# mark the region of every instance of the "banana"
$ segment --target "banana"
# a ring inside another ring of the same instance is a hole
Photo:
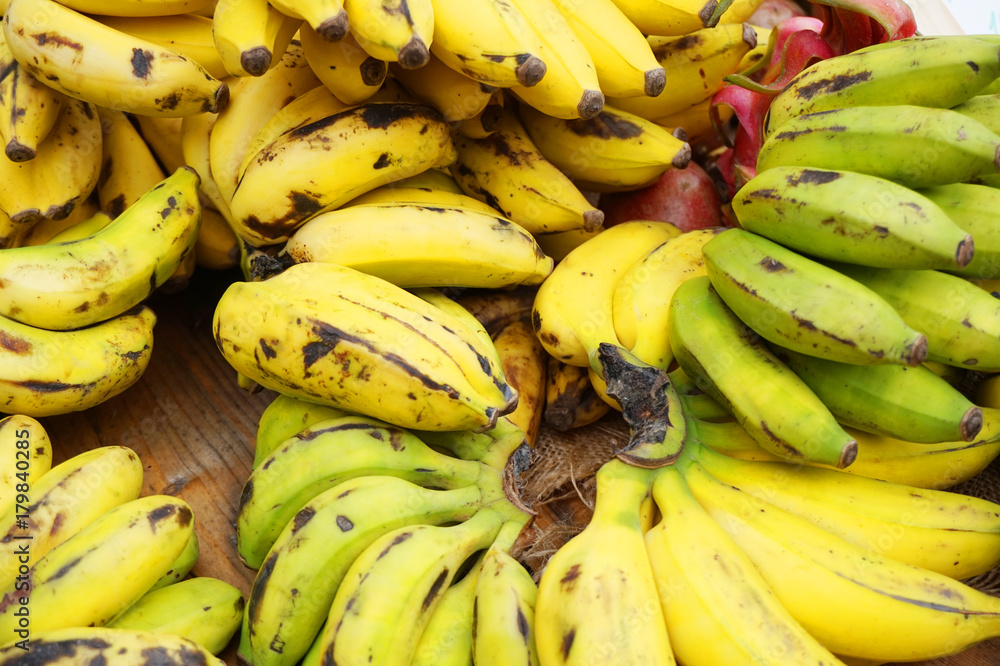
[[[483,666],[538,666],[540,662],[535,637],[535,608],[537,601],[537,586],[528,570],[511,555],[510,551],[528,519],[527,515],[504,524],[493,543],[484,554],[475,586],[472,613],[472,649],[473,663]]]
[[[831,412],[840,424],[875,433],[914,442],[972,441],[982,428],[982,410],[945,380],[926,367],[921,366],[911,367],[895,365],[863,366],[839,363],[775,347],[771,351],[802,379]]]
[[[732,202],[733,211],[743,228],[797,251],[821,258],[872,266],[898,268],[960,269],[968,265],[974,255],[974,239],[933,202],[907,187],[881,177],[852,171],[815,168],[808,166],[777,166],[761,171],[737,192]],[[864,202],[853,206],[843,205],[848,200]]]
[[[522,105],[519,114],[529,135],[543,155],[558,168],[568,174],[579,187],[597,192],[632,190],[650,185],[668,169],[686,167],[692,156],[691,145],[670,133],[667,129],[633,114],[614,108],[607,107],[592,119],[561,120],[531,107]]]
[[[38,652],[52,654],[72,654],[82,661],[98,661],[109,666],[141,666],[149,663],[150,655],[154,653],[163,666],[172,666],[187,663],[194,659],[206,666],[224,666],[225,662],[211,654],[196,643],[176,635],[101,627],[74,627],[32,635],[29,652],[16,644],[0,648],[0,663],[4,666],[27,666],[35,661]]]
[[[98,214],[100,210],[95,188],[87,198],[77,204],[69,215],[59,220],[55,220],[46,217],[38,218],[37,222],[19,225],[11,224],[10,226],[17,232],[18,238],[9,247],[16,247],[38,245],[47,243],[62,232],[73,233],[68,230]],[[4,219],[5,215],[0,215],[0,222]]]
[[[228,209],[241,174],[239,168],[254,137],[274,114],[305,92],[321,84],[309,67],[299,43],[294,40],[269,70],[259,77],[240,77],[231,82],[233,103],[218,112],[217,117],[205,114],[185,119],[185,136],[189,119],[202,130],[195,133],[200,144],[207,137],[208,170],[217,186],[222,203],[214,205],[221,213]],[[187,157],[188,149],[185,143],[185,158],[192,167],[196,164]]]
[[[473,139],[460,135],[455,137],[457,158],[450,171],[466,194],[485,202],[497,209],[507,218],[535,235],[579,229],[595,230],[603,224],[604,214],[590,203],[574,183],[543,155],[515,114],[505,112],[499,127],[484,139]]]
[[[979,94],[952,108],[952,110],[976,121],[985,126],[994,133],[1000,133],[1000,122],[997,111],[1000,104],[1000,93],[992,94]]]
[[[13,414],[0,419],[0,457],[4,462],[0,472],[0,516],[7,514],[18,502],[19,495],[23,505],[33,500],[29,492],[34,494],[39,479],[51,469],[53,452],[51,441],[43,425],[28,415]]]
[[[591,118],[601,111],[605,103],[605,98],[593,60],[585,45],[573,30],[571,25],[551,0],[512,0],[512,4],[524,14],[539,37],[539,55],[546,65],[546,72],[540,81],[532,86],[514,85],[510,89],[520,100],[550,115],[562,118]]]
[[[610,97],[657,96],[664,90],[666,79],[664,68],[658,63],[645,36],[612,0],[553,0],[556,6],[591,56],[602,92]]]
[[[149,189],[110,224],[91,236],[62,244],[14,248],[0,256],[0,313],[27,325],[52,330],[69,330],[100,323],[118,315],[137,305],[174,273],[183,257],[193,249],[200,222],[200,205],[197,195],[198,176],[193,169],[184,168]],[[121,247],[136,248],[132,253],[122,253]]]
[[[563,545],[548,561],[539,581],[534,624],[539,659],[544,664],[601,664],[620,666],[628,664],[675,664],[674,657],[640,523],[640,506],[649,491],[653,473],[615,460],[604,464],[596,473],[597,493],[593,516],[582,531]]]
[[[167,175],[163,171],[151,150],[125,114],[120,111],[98,107],[97,111],[103,133],[101,144],[102,156],[101,176],[96,189],[102,210],[112,218],[116,218],[150,189],[165,179]]]
[[[142,136],[156,156],[161,166],[166,173],[172,173],[185,164],[181,142],[181,129],[184,118],[169,118],[139,115],[133,117],[137,122]],[[212,114],[203,114],[207,116]]]
[[[776,167],[807,167],[816,169],[856,172],[890,180],[912,189],[965,182],[982,175],[995,174],[1000,170],[1000,136],[977,121],[951,110],[910,105],[863,105],[804,114],[789,118],[780,128],[769,135],[760,148],[756,164],[758,174]],[[859,191],[856,195],[860,201],[870,200]]]
[[[245,604],[244,596],[238,588],[223,580],[206,576],[198,576],[152,591],[148,592],[106,626],[114,628],[177,635],[201,645],[207,652],[217,655],[224,649],[239,628]]]
[[[95,107],[88,103],[67,99],[61,108],[55,125],[38,147],[36,156],[29,161],[15,162],[8,159],[0,160],[0,206],[12,222],[18,225],[33,223],[42,217],[58,220],[66,217],[95,189],[100,175],[102,134]]]
[[[232,225],[228,202],[223,198],[211,169],[209,146],[210,138],[218,117],[214,114],[202,113],[183,118],[181,122],[179,141],[182,154],[182,163],[196,171],[199,176],[199,194],[207,204],[220,212],[230,225]],[[251,79],[251,77],[237,79],[237,83]]]
[[[613,324],[613,300],[615,287],[628,269],[662,243],[681,234],[680,229],[668,223],[632,221],[607,228],[569,253],[556,267],[538,289],[532,311],[532,323],[536,334],[549,354],[565,363],[582,367],[594,367],[594,357],[601,342],[618,343]]]
[[[703,247],[706,268],[713,287],[722,299],[747,326],[768,341],[804,353],[852,364],[878,364],[891,363],[915,366],[927,357],[928,341],[922,330],[911,328],[879,292],[871,289],[844,274],[748,231],[734,228],[717,235]]]
[[[668,332],[676,360],[699,388],[730,411],[762,448],[787,459],[816,461],[842,468],[850,465],[857,455],[858,443],[837,422],[834,415],[808,385],[763,344],[759,337],[740,320],[712,287],[708,276],[690,278],[678,287],[670,303]]]
[[[505,93],[500,89],[495,89],[481,111],[473,116],[457,123],[455,131],[463,136],[474,139],[481,139],[491,135],[500,127],[505,113]]]
[[[0,517],[0,590],[13,586],[17,575],[27,575],[28,565],[20,560],[19,553],[30,552],[32,563],[88,525],[108,510],[138,497],[142,486],[142,465],[133,451],[120,445],[91,449],[57,464],[33,482],[25,498],[14,502]],[[18,516],[27,522],[27,527],[17,525]],[[11,418],[26,418],[20,415]]]
[[[308,26],[325,40],[331,42],[336,42],[346,37],[349,33],[349,17],[344,8],[342,0],[272,0],[271,4],[287,16],[303,20]]]
[[[688,142],[692,145],[707,143],[717,139],[718,134],[711,115],[713,111],[719,115],[720,126],[725,126],[734,115],[732,108],[727,105],[719,105],[713,108],[711,103],[714,96],[710,96],[678,111],[662,116],[649,119],[657,124],[664,127],[673,134],[680,130],[684,132]]]
[[[195,262],[198,267],[202,267],[212,270],[226,270],[238,266],[240,262],[240,249],[238,240],[225,218],[219,211],[206,207],[202,207],[202,219],[194,249]]]
[[[543,234],[536,234],[536,240],[545,253],[550,256],[556,261],[560,261],[574,249],[604,230],[600,227],[591,231],[583,229],[576,229],[568,231]]]
[[[659,119],[679,112],[717,93],[725,83],[724,78],[738,71],[744,57],[757,46],[757,34],[752,25],[745,23],[733,23],[670,36],[670,33],[653,33],[647,39],[659,64],[664,67],[668,84],[658,96],[610,97],[607,101],[609,106],[650,120]]]
[[[409,190],[414,189],[430,189],[436,191],[446,191],[461,195],[463,192],[446,167],[428,169],[422,172],[387,185],[385,189],[392,189],[396,188]],[[398,85],[398,81],[394,82]]]
[[[543,419],[546,425],[559,432],[563,432],[595,422],[605,415],[611,407],[594,390],[589,377],[589,369],[567,364],[549,355],[546,376],[547,378]]]
[[[436,109],[416,104],[371,103],[352,108],[282,135],[260,150],[248,164],[233,195],[230,207],[239,237],[256,246],[271,245],[283,242],[310,217],[338,207],[365,192],[386,183],[413,175],[434,166],[451,164],[455,158],[455,149],[446,124]]]
[[[363,476],[347,480],[315,496],[300,509],[281,531],[263,562],[251,588],[245,620],[249,631],[250,658],[254,664],[295,664],[306,653],[318,634],[349,567],[372,542],[391,531],[413,525],[436,525],[467,520],[495,493],[502,493],[498,484],[492,492],[474,485],[450,490],[429,490],[403,479],[390,476]]]
[[[260,415],[255,440],[255,456],[252,468],[256,468],[285,441],[322,421],[347,415],[343,410],[307,402],[294,397],[279,393],[264,410]]]
[[[793,78],[772,100],[764,121],[765,137],[778,130],[784,122],[798,115],[852,106],[877,105],[910,105],[939,108],[950,108],[966,101],[1000,76],[1000,45],[990,44],[968,36],[950,36],[932,39],[912,41],[883,48],[853,53],[818,61]]]
[[[24,589],[30,589],[32,638],[47,631],[71,627],[102,626],[133,604],[166,572],[183,549],[194,527],[192,510],[183,500],[163,495],[151,495],[132,500],[108,510],[78,532],[34,561],[24,580],[6,587],[0,597],[0,645],[10,642],[19,637],[16,611],[22,607],[19,599]],[[109,590],[108,582],[114,580],[114,590]]]
[[[952,183],[919,190],[919,194],[933,202],[957,225],[972,236],[974,245],[974,253],[970,262],[960,268],[947,268],[947,272],[955,273],[969,278],[992,279],[1000,276],[1000,235],[995,225],[991,223],[994,213],[1000,205],[1000,189],[969,183]]]
[[[445,65],[437,56],[431,55],[426,65],[416,69],[407,69],[395,63],[389,66],[395,79],[420,102],[439,109],[446,122],[453,124],[473,118],[482,112],[490,102],[496,89],[473,79],[468,76]]]
[[[407,186],[400,181],[381,186],[355,198],[346,204],[344,208],[351,206],[400,204],[405,205],[414,204],[432,208],[454,208],[474,211],[472,212],[498,217],[500,211],[480,200],[465,194],[453,179],[452,180],[458,192],[425,186]]]
[[[211,18],[193,13],[182,13],[165,16],[145,17],[94,15],[94,18],[103,24],[131,36],[151,42],[175,51],[202,66],[212,77],[221,80],[229,76],[214,40],[213,31],[213,22]],[[171,171],[175,170],[181,164],[170,164],[163,167]]]
[[[355,477],[376,474],[396,476],[417,484],[445,488],[459,488],[473,484],[489,470],[476,461],[465,461],[433,451],[412,433],[366,417],[345,416],[321,422],[286,441],[252,472],[244,486],[240,499],[236,521],[238,554],[250,568],[260,568],[268,552],[285,526],[306,503],[322,491]]]
[[[683,474],[694,495],[751,560],[778,599],[801,626],[832,652],[854,657],[887,661],[915,661],[953,654],[1000,632],[1000,600],[943,575],[893,560],[862,549],[794,514],[715,479],[695,461],[683,466]]]
[[[536,291],[535,287],[516,287],[512,289],[494,290],[486,290],[466,289],[453,298],[481,324],[490,336],[494,336],[508,324],[521,319],[530,319],[531,311]]]
[[[657,470],[651,493],[662,519],[645,534],[644,540],[674,654],[685,666],[713,666],[717,664],[745,664],[834,666],[841,663],[802,628],[787,611],[740,548],[699,503],[674,465]]]
[[[96,105],[140,114],[178,116],[206,111],[216,113],[225,107],[229,97],[228,85],[214,78],[200,65],[175,51],[121,32],[51,0],[11,0],[4,17],[3,25],[8,45],[16,58],[28,72],[64,94]]]
[[[303,51],[310,67],[321,82],[335,97],[346,105],[359,104],[366,101],[379,90],[387,75],[388,67],[386,62],[370,55],[360,46],[353,34],[349,33],[335,43],[327,41],[309,26],[305,25],[298,31]]]
[[[710,26],[710,20],[718,5],[718,0],[613,0],[615,4],[639,30],[648,35],[673,35],[682,36]]]
[[[314,216],[293,232],[279,255],[295,262],[329,262],[352,268],[404,287],[464,287],[495,288],[540,284],[551,272],[555,262],[542,252],[529,232],[495,211],[489,215],[468,208],[396,203],[351,205]],[[373,242],[372,233],[377,234],[381,241]],[[492,248],[490,252],[481,252],[486,247]]]
[[[546,390],[546,372],[547,364],[545,351],[528,322],[524,320],[519,320],[506,325],[494,338],[495,347],[501,359],[504,377],[518,393],[518,406],[505,417],[522,429],[529,446],[534,447],[537,442],[543,412]]]
[[[126,390],[139,380],[150,360],[156,316],[149,307],[140,305],[119,315],[90,326],[70,331],[50,331],[25,325],[10,319],[0,318],[0,337],[11,342],[0,351],[0,403],[5,411],[38,417],[62,414],[89,409]]]
[[[727,24],[744,22],[750,19],[761,5],[764,4],[763,0],[734,0],[729,3],[724,3],[720,2],[720,6],[713,12],[713,18],[717,17],[720,24]]]
[[[479,82],[498,87],[510,87],[516,84],[527,86],[536,85],[546,74],[546,65],[540,57],[540,39],[523,13],[513,4],[496,0],[433,0],[434,32],[430,51],[449,67]]]
[[[301,20],[286,15],[265,0],[218,0],[213,11],[212,26],[213,41],[225,71],[235,77],[262,76],[285,51],[294,35],[302,24]]]
[[[700,248],[724,228],[710,228],[689,231],[667,241],[652,250],[642,259],[632,265],[619,281],[614,291],[612,308],[613,322],[617,338],[622,345],[642,361],[666,371],[671,366],[674,357],[670,344],[668,331],[670,301],[677,288],[688,279],[706,274]]]
[[[348,570],[331,606],[324,629],[318,638],[321,663],[353,666],[362,664],[385,665],[409,664],[424,628],[456,573],[468,558],[492,542],[509,512],[490,506],[481,509],[468,520],[453,526],[419,525],[397,529],[382,536],[361,553]]]
[[[34,158],[40,144],[56,124],[65,96],[54,89],[38,81],[19,64],[8,47],[5,36],[0,35],[0,70],[4,74],[0,84],[0,118],[5,118],[0,124],[0,135],[7,158],[15,162],[23,162]]]
[[[482,571],[482,556],[479,557],[463,575],[461,571],[457,574],[450,587],[445,591],[421,634],[412,658],[410,662],[411,666],[467,666],[473,662],[473,622],[476,600],[476,587]]]
[[[112,0],[108,2],[101,0],[67,0],[64,5],[84,14],[113,16],[114,17],[169,17],[180,14],[209,11],[214,3],[210,0]]]
[[[167,571],[150,587],[149,592],[174,584],[185,579],[192,570],[200,556],[200,542],[196,532],[192,532],[183,550]]]
[[[997,372],[1000,367],[1000,302],[989,293],[961,277],[931,270],[879,269],[837,263],[837,270],[876,292],[897,311],[905,322],[925,335],[927,340],[927,359],[959,367],[985,372]]]
[[[932,490],[881,481],[818,467],[796,465],[782,462],[749,462],[727,457],[702,446],[693,446],[689,453],[716,479],[803,518],[869,552],[933,571],[960,580],[984,573],[1000,563],[1000,525],[995,503],[954,492]]]
[[[495,427],[482,432],[466,431],[429,431],[411,430],[417,437],[435,450],[445,450],[461,460],[469,461],[473,460],[505,472],[509,466],[522,464],[525,457],[530,457],[530,448],[527,443],[524,431],[505,416],[499,419]]]
[[[365,52],[379,60],[398,63],[403,69],[417,69],[426,65],[430,56],[430,50],[435,30],[435,8],[432,0],[344,0],[344,8],[350,18],[351,33]]]

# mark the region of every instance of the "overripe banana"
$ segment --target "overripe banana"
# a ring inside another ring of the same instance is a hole
[[[181,664],[194,658],[207,666],[224,666],[224,662],[194,642],[177,635],[102,627],[74,627],[54,631],[32,634],[30,651],[25,651],[21,646],[15,645],[0,647],[0,663],[4,666],[27,666],[34,661],[37,652],[47,652],[59,654],[72,653],[81,659],[96,660],[109,666],[137,666],[148,663],[149,655],[154,653],[167,664]]]
[[[0,419],[0,460],[5,461],[0,471],[0,516],[6,515],[18,502],[18,497],[29,502],[33,499],[28,493],[36,490],[38,480],[51,469],[53,452],[51,441],[43,425],[32,417],[20,414],[13,414]],[[0,518],[0,528],[9,527]]]

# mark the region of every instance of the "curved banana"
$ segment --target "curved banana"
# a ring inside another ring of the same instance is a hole
[[[968,265],[974,255],[974,239],[933,202],[907,187],[881,177],[854,170],[821,169],[810,166],[776,166],[761,170],[738,191],[732,201],[733,211],[743,228],[797,251],[821,258],[873,266],[896,268],[959,269]],[[863,204],[845,208],[843,201],[856,196]]]
[[[790,663],[817,666],[833,666],[842,664],[801,627],[783,606],[749,559],[696,499],[675,465],[657,470],[652,486],[652,495],[662,519],[645,534],[645,543],[672,648],[679,661],[687,666],[710,666],[732,664],[783,666]]]
[[[987,127],[995,133],[1000,133],[1000,122],[997,111],[1000,106],[1000,93],[986,94],[981,93],[952,108],[952,110],[973,119]]]
[[[266,0],[218,0],[215,5],[212,21],[212,35],[221,63],[228,74],[237,77],[262,76],[285,51],[302,22],[281,12]]]
[[[350,20],[341,0],[274,0],[270,3],[287,16],[303,20],[308,26],[325,40],[329,42],[336,42],[344,38],[349,34]]]
[[[542,664],[602,664],[618,666],[646,664],[671,665],[675,663],[650,560],[647,554],[640,525],[640,507],[649,490],[654,473],[614,460],[603,465],[597,473],[597,496],[592,518],[583,530],[563,545],[548,561],[539,581],[535,613],[535,634],[539,658]]]
[[[455,131],[463,136],[475,139],[480,139],[492,135],[501,125],[505,113],[505,93],[500,89],[495,89],[483,109],[473,116],[458,122]]]
[[[226,270],[239,266],[241,255],[239,241],[223,214],[213,208],[203,207],[201,224],[195,244],[194,251],[195,262],[198,267],[202,267],[212,270]]]
[[[85,14],[119,17],[170,17],[174,15],[209,11],[214,3],[209,0],[111,0],[107,2],[103,0],[69,0],[59,3]]]
[[[607,106],[599,114],[589,119],[564,120],[539,111],[529,106],[521,105],[519,114],[529,135],[543,155],[558,168],[568,174],[580,187],[598,192],[633,190],[650,185],[668,169],[686,167],[692,156],[691,147],[683,138],[679,138],[665,128],[631,113]]]
[[[93,15],[99,22],[129,35],[154,43],[177,52],[202,66],[212,77],[221,80],[229,76],[214,40],[212,18],[194,13],[182,13],[165,16],[145,17]],[[170,173],[181,165],[176,163],[163,165]],[[143,119],[139,117],[139,124],[143,125]],[[144,118],[158,118],[152,115]]]
[[[146,593],[127,609],[106,626],[114,628],[177,635],[199,644],[208,652],[216,655],[222,652],[239,628],[245,605],[243,593],[235,586],[222,580],[207,576],[197,576]]]
[[[32,497],[27,493],[36,491],[39,479],[51,469],[53,451],[51,441],[43,425],[32,417],[20,414],[13,414],[0,419],[0,459],[6,461],[0,472],[0,517],[4,516],[16,503],[19,495],[31,501]],[[0,518],[0,530],[7,527]]]
[[[102,626],[133,604],[166,572],[183,549],[194,527],[194,518],[190,507],[182,499],[161,495],[150,495],[126,502],[108,510],[78,532],[34,561],[28,574],[31,586],[31,638],[48,631],[73,627]],[[16,640],[18,623],[15,614],[22,606],[17,600],[22,594],[17,582],[0,591],[0,645]],[[114,590],[109,589],[108,580],[115,580]]]
[[[402,287],[463,287],[496,288],[539,284],[551,273],[554,262],[541,251],[531,234],[495,211],[491,216],[466,207],[394,203],[350,205],[314,216],[292,233],[280,254],[295,262],[330,262],[349,267],[380,278]],[[382,240],[373,243],[372,233]],[[481,248],[492,248],[484,253]]]
[[[35,659],[33,652],[72,653],[82,660],[96,660],[108,666],[142,666],[149,663],[149,654],[156,654],[162,666],[181,666],[195,659],[206,666],[224,666],[225,663],[194,642],[176,635],[102,627],[73,627],[65,629],[36,634],[31,637],[31,651],[26,651],[17,645],[0,647],[0,663],[4,666],[29,666]]]
[[[379,90],[388,72],[388,66],[386,62],[370,55],[361,46],[351,32],[335,43],[327,41],[313,29],[304,24],[298,33],[307,62],[317,77],[332,94],[346,105],[362,104]]]
[[[499,127],[491,134],[481,139],[473,139],[460,135],[455,137],[457,159],[451,168],[452,174],[466,194],[485,202],[500,211],[504,216],[535,235],[579,229],[595,230],[603,224],[604,215],[583,194],[572,180],[543,155],[515,114],[505,112]]]
[[[447,123],[457,123],[474,117],[485,109],[492,99],[495,89],[445,65],[438,57],[432,54],[426,65],[416,69],[407,69],[395,64],[390,66],[394,78],[420,102],[438,109]]]
[[[261,149],[248,164],[233,194],[230,208],[240,237],[255,246],[270,245],[283,242],[310,217],[338,207],[355,197],[380,185],[418,173],[428,168],[453,163],[455,154],[448,127],[436,110],[422,105],[402,103],[371,103],[349,109],[282,135]]]
[[[529,446],[534,447],[537,441],[542,419],[546,390],[547,354],[526,319],[509,323],[492,339],[500,357],[504,376],[518,394],[518,406],[505,417],[523,430]]]
[[[648,35],[673,35],[682,36],[710,26],[710,20],[718,5],[718,0],[613,0],[615,4],[639,30]]]
[[[245,620],[248,624],[250,659],[257,665],[295,664],[309,649],[319,632],[348,569],[369,545],[388,532],[412,525],[436,525],[467,520],[487,501],[490,493],[475,485],[449,490],[431,490],[394,476],[363,476],[347,480],[315,496],[288,521],[263,560],[250,592]],[[494,492],[501,492],[498,484]]]
[[[39,145],[55,126],[65,96],[54,89],[40,82],[19,64],[10,50],[4,36],[0,33],[0,71],[4,72],[0,83],[0,118],[4,119],[0,124],[0,135],[7,158],[15,162],[22,162],[32,159],[36,156]]]
[[[706,268],[713,287],[738,317],[759,335],[769,341],[800,352],[847,363],[919,365],[927,356],[928,340],[922,331],[907,324],[880,292],[875,291],[842,273],[763,237],[742,229],[732,228],[716,236],[703,247]]]
[[[155,116],[141,116],[133,116],[138,125],[142,136],[156,156],[159,162],[166,173],[172,173],[185,164],[181,143],[181,128],[184,118],[170,118]]]
[[[70,330],[103,322],[137,305],[174,273],[182,259],[192,250],[197,237],[201,214],[197,191],[199,178],[193,169],[184,168],[150,188],[110,224],[91,236],[62,244],[14,248],[0,255],[0,314],[28,325],[51,330]],[[132,252],[122,253],[122,247],[134,248]]]
[[[120,111],[99,107],[97,111],[102,127],[103,137],[101,142],[102,158],[101,176],[96,189],[102,210],[113,219],[118,217],[144,194],[167,177],[151,150],[126,115]]]
[[[482,556],[480,556],[465,573],[459,572],[448,589],[442,594],[440,600],[421,634],[412,658],[410,662],[410,666],[467,666],[473,662],[473,638],[474,616],[476,612],[476,586],[482,571]]]
[[[150,587],[149,592],[171,585],[185,579],[192,570],[200,556],[200,542],[196,532],[192,532],[184,548],[166,572]]]
[[[339,265],[312,262],[294,265],[267,281],[231,284],[216,306],[213,328],[217,345],[234,369],[265,387],[315,402],[369,415],[401,426],[425,429],[483,429],[492,427],[498,417],[514,408],[516,395],[500,377],[487,372],[482,356],[461,333],[462,326],[453,316],[384,280]],[[479,372],[474,385],[466,377]],[[337,290],[329,291],[324,285],[337,284]]]
[[[11,0],[3,19],[3,28],[11,51],[25,69],[50,86],[67,95],[96,105],[139,114],[181,116],[205,111],[215,113],[226,107],[229,97],[228,85],[212,77],[202,66],[172,50],[116,30],[52,0]]]
[[[376,474],[399,477],[416,484],[442,488],[459,488],[475,484],[489,469],[476,461],[465,461],[434,451],[409,432],[362,416],[345,416],[321,422],[289,439],[253,471],[244,485],[236,517],[237,551],[247,566],[259,569],[281,531],[302,507],[319,493],[351,478]]]
[[[574,249],[602,231],[604,229],[600,227],[591,231],[583,229],[576,229],[567,231],[536,235],[536,240],[545,252],[557,262],[562,260]]]
[[[1000,277],[1000,230],[992,223],[993,213],[1000,205],[1000,189],[983,185],[968,183],[952,183],[919,190],[919,194],[933,202],[958,226],[972,236],[974,251],[971,261],[961,268],[947,268],[947,272],[958,274],[968,278],[993,279]]]
[[[62,105],[55,125],[38,146],[36,156],[29,161],[15,162],[5,158],[0,163],[0,207],[14,224],[35,224],[40,218],[64,219],[91,194],[97,185],[101,169],[102,141],[101,125],[94,105],[68,98]]]
[[[343,410],[312,403],[287,395],[279,393],[263,411],[259,418],[255,441],[254,469],[285,441],[322,421],[347,415]]]
[[[590,369],[564,363],[549,355],[546,374],[547,378],[543,419],[546,425],[559,432],[563,432],[595,422],[608,412],[611,406],[600,397],[590,382]]]
[[[351,200],[344,207],[375,204],[386,205],[395,203],[405,205],[413,204],[431,208],[455,208],[471,210],[475,212],[496,217],[500,217],[500,211],[484,202],[464,193],[456,182],[452,179],[457,192],[426,186],[412,186],[401,184],[403,181],[396,182],[381,186]]]
[[[90,326],[70,331],[50,331],[25,325],[10,319],[0,318],[0,336],[9,341],[9,345],[0,349],[0,403],[6,411],[38,417],[62,414],[89,409],[126,390],[139,380],[150,360],[156,316],[148,306],[140,305],[119,315]]]
[[[434,36],[436,11],[432,0],[344,0],[344,8],[350,20],[351,33],[365,52],[377,59],[386,62],[396,62],[404,69],[416,69],[426,65],[430,56],[430,48]]]

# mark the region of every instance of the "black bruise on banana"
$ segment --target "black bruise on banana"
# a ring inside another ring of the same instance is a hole
[[[795,187],[801,184],[821,185],[830,183],[835,181],[842,177],[842,174],[835,171],[825,171],[809,169],[803,169],[798,176],[790,175],[786,177],[786,181],[791,187]]]
[[[280,558],[278,553],[271,553],[262,564],[258,570],[253,583],[247,609],[247,613],[248,619],[251,625],[256,623],[260,614],[260,600],[264,597],[264,593],[277,563]]]
[[[112,652],[116,657],[131,652],[127,646],[120,645],[98,638],[78,638],[59,641],[47,641],[43,638],[32,642],[30,663],[34,666],[44,666],[48,664],[71,663],[104,664],[108,662],[108,657],[104,653]],[[197,650],[184,646],[177,650],[165,647],[147,647],[140,650],[138,659],[131,662],[145,666],[204,666],[207,662],[205,655]],[[81,651],[91,650],[99,653],[97,655],[77,654]]]
[[[641,126],[606,111],[603,111],[590,119],[573,119],[566,121],[567,128],[578,136],[593,136],[602,139],[630,139],[643,135]]]
[[[795,88],[794,93],[796,97],[806,100],[810,100],[819,95],[831,94],[849,88],[854,85],[870,80],[872,76],[872,71],[863,71],[853,74],[845,74],[823,79],[804,85]]]
[[[575,628],[568,631],[563,637],[560,649],[562,656],[564,660],[568,659],[571,649],[575,639]]]
[[[292,522],[291,534],[295,534],[300,529],[307,524],[314,517],[316,512],[314,508],[307,506],[296,513]]]
[[[440,573],[433,583],[422,601],[421,608],[421,612],[427,612],[428,610],[440,594],[442,589],[447,581],[450,573],[449,569],[445,568]]]
[[[137,48],[133,48],[130,63],[132,67],[132,75],[139,79],[147,79],[152,71],[153,62],[155,58],[154,54],[150,51]]]

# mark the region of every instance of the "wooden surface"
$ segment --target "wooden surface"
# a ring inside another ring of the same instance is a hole
[[[171,295],[155,294],[148,303],[158,315],[151,362],[141,381],[124,393],[87,412],[40,419],[52,438],[56,464],[78,453],[101,445],[125,445],[136,451],[145,465],[144,494],[162,493],[180,496],[192,506],[202,551],[193,573],[222,578],[248,594],[255,572],[242,565],[235,551],[234,521],[241,488],[250,472],[258,417],[275,394],[265,391],[252,395],[236,387],[235,374],[217,350],[210,332],[214,303],[227,284],[240,276],[235,272],[214,272],[201,270],[185,290]],[[954,657],[921,663],[925,666],[995,666],[1000,663],[1000,639],[982,644]],[[230,664],[235,664],[235,640],[222,656]]]

